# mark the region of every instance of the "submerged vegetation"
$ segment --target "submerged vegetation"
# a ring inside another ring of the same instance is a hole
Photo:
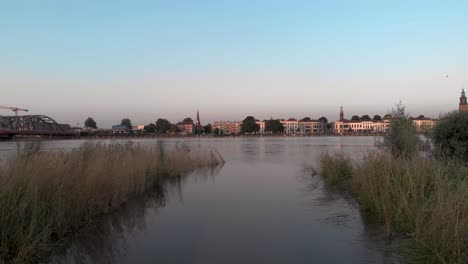
[[[3,162],[0,167],[0,263],[20,263],[31,262],[37,259],[53,244],[82,227],[91,223],[98,216],[116,209],[133,197],[152,190],[157,190],[163,183],[199,168],[219,165],[225,161],[216,153],[192,153],[189,148],[180,146],[168,149],[163,145],[149,147],[130,143],[124,144],[112,144],[86,143],[76,149],[69,151],[45,151],[38,143],[28,144],[19,148],[17,153]]]
[[[342,155],[322,155],[320,162],[321,166],[320,173],[327,184],[349,193],[356,199],[367,214],[378,217],[385,225],[386,235],[390,240],[396,231],[405,235],[409,242],[408,247],[403,250],[410,258],[418,263],[467,263],[468,254],[468,166],[460,160],[466,157],[465,147],[468,142],[468,127],[459,120],[468,117],[467,113],[452,114],[435,128],[432,139],[436,146],[437,159],[424,158],[417,151],[418,142],[414,129],[410,124],[404,114],[404,108],[399,108],[399,115],[394,115],[389,131],[384,137],[384,150],[368,153],[358,162]]]
[[[333,156],[326,154],[321,157],[321,174],[329,185],[336,186],[347,191],[354,197],[368,214],[378,217],[384,223],[387,237],[391,238],[395,231],[400,232],[407,235],[412,243],[411,256],[423,263],[465,263],[468,257],[468,169],[454,162],[440,161],[434,161],[418,157],[412,159],[394,158],[386,153],[369,153],[361,163],[354,162],[350,159],[339,155]]]

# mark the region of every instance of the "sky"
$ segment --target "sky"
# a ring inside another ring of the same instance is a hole
[[[47,0],[0,0],[0,105],[29,108],[31,114],[46,114],[61,123],[81,125],[88,116],[93,117],[100,127],[109,127],[128,117],[134,124],[147,124],[161,117],[176,123],[186,117],[195,118],[199,108],[202,124],[219,120],[240,120],[251,114],[259,119],[301,117],[337,119],[340,106],[344,107],[346,116],[388,113],[401,99],[410,114],[434,117],[456,109],[462,86],[468,87],[468,1],[373,1],[311,1],[246,1],[242,0],[230,1],[154,1],[84,0],[79,1]],[[0,110],[0,115],[12,114],[5,110]]]

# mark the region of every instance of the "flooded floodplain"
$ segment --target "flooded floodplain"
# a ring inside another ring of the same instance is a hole
[[[193,149],[207,150],[216,149],[226,161],[223,167],[213,170],[196,171],[170,183],[162,190],[133,200],[114,213],[102,217],[96,223],[65,242],[63,247],[55,250],[48,263],[268,263],[398,263],[399,259],[394,253],[394,246],[385,240],[381,227],[367,222],[351,199],[327,190],[318,176],[313,177],[310,168],[316,167],[319,156],[326,152],[334,153],[338,152],[358,158],[367,151],[374,149],[375,137],[307,137],[293,138],[270,137],[266,138],[215,138],[163,139],[165,145],[185,143]],[[74,148],[84,141],[73,140],[69,141],[45,141],[45,148]],[[4,154],[16,149],[16,142],[0,144],[0,153]],[[135,140],[143,144],[156,144],[158,140]]]

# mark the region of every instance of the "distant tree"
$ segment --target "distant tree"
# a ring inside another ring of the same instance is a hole
[[[281,133],[283,132],[285,128],[284,125],[279,121],[281,120],[274,119],[270,119],[265,122],[265,131],[275,133]]]
[[[380,115],[374,115],[373,120],[374,121],[381,121],[382,119]]]
[[[216,135],[220,135],[221,132],[219,128],[215,128],[214,130],[214,134]]]
[[[359,121],[359,116],[355,115],[353,116],[352,116],[351,120],[354,121]]]
[[[393,110],[392,113],[393,118],[389,128],[386,132],[384,136],[383,146],[388,148],[394,157],[399,158],[410,158],[414,156],[417,152],[417,147],[419,142],[419,138],[416,134],[416,130],[412,122],[405,113],[405,107],[401,102],[396,105],[396,110]]]
[[[85,120],[84,124],[85,128],[90,128],[97,129],[97,125],[94,119],[90,117],[89,117]]]
[[[156,125],[152,123],[149,124],[144,127],[144,130],[149,133],[155,133],[156,129]]]
[[[363,115],[361,118],[361,120],[366,121],[371,121],[372,120],[369,115]]]
[[[184,117],[183,122],[189,122],[193,123],[193,120],[189,117],[185,118]]]
[[[210,124],[208,124],[203,127],[205,133],[207,134],[211,134],[212,130],[212,125]]]
[[[172,125],[167,119],[160,118],[156,120],[155,127],[155,131],[158,133],[163,134],[167,132],[171,129]]]
[[[418,116],[419,119],[424,119],[426,117],[423,115]]]
[[[307,122],[310,122],[312,119],[309,117],[304,117],[304,118],[299,121]]]
[[[393,118],[392,114],[386,114],[383,119],[389,119]]]
[[[176,133],[180,132],[180,130],[178,126],[174,124],[172,124],[169,131],[171,133]]]
[[[127,127],[127,128],[132,129],[132,124],[130,119],[126,118],[124,118],[123,120],[122,118],[121,125],[123,125]]]
[[[260,130],[260,126],[256,123],[256,119],[252,116],[248,116],[242,121],[241,128],[241,133],[254,133],[259,131]]]
[[[324,123],[328,123],[328,119],[326,117],[322,117],[318,119],[320,122]]]

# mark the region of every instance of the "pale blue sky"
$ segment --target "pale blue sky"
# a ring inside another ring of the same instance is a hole
[[[130,117],[134,123],[146,124],[162,116],[175,122],[187,116],[194,116],[198,107],[204,121],[241,119],[250,114],[260,118],[279,117],[283,118],[304,116],[337,118],[339,106],[343,105],[347,114],[384,114],[401,98],[411,113],[434,116],[455,109],[462,84],[468,85],[468,1],[190,1],[50,1],[0,0],[0,88],[3,95],[0,104],[30,108],[32,113],[43,113],[74,125],[93,115],[100,126],[110,126],[124,117]]]

